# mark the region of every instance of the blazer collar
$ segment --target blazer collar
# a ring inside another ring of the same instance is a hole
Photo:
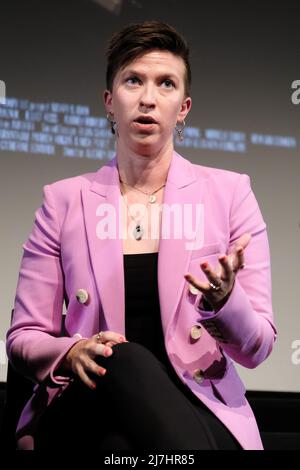
[[[115,156],[109,163],[99,169],[96,174],[95,178],[91,185],[90,190],[100,195],[105,197],[117,188],[119,188],[119,177],[117,163],[117,156]],[[190,184],[195,180],[195,173],[192,164],[174,151],[173,153],[167,177],[166,185],[170,184],[177,188],[180,188]]]

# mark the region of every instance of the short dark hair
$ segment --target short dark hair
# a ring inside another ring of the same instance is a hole
[[[113,82],[118,71],[122,69],[132,61],[153,50],[163,50],[168,51],[182,58],[184,62],[186,70],[185,75],[185,95],[190,96],[191,76],[191,70],[189,60],[189,48],[184,38],[171,26],[164,22],[153,20],[155,21],[147,21],[140,23],[130,24],[118,32],[113,35],[109,43],[106,55],[107,59],[106,84],[108,90],[112,92]]]

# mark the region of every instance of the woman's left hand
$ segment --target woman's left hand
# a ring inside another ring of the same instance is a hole
[[[189,273],[185,274],[184,276],[186,280],[202,293],[207,302],[211,305],[212,309],[216,312],[221,309],[226,302],[233,288],[237,271],[245,267],[244,258],[244,251],[248,245],[251,239],[251,234],[243,234],[237,241],[235,245],[234,250],[231,254],[218,257],[220,265],[215,272],[207,261],[200,264],[202,270],[207,278],[208,282],[202,282]]]

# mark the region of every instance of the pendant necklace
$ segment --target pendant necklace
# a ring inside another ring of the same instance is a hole
[[[138,241],[142,239],[143,238],[144,230],[141,224],[142,219],[143,221],[144,216],[144,214],[142,218],[137,219],[134,217],[133,217],[131,213],[128,205],[126,201],[126,196],[125,196],[121,193],[129,214],[130,218],[135,222],[135,226],[133,231],[132,233],[134,238]],[[148,204],[149,203],[147,203],[145,211],[147,210]]]
[[[142,239],[144,234],[144,230],[142,225],[141,222],[143,219],[145,215],[144,214],[142,218],[137,219],[133,217],[131,213],[128,205],[122,193],[121,193],[128,210],[128,212],[131,218],[135,223],[135,227],[133,231],[133,237],[138,241]],[[148,197],[148,201],[146,207],[146,211],[149,204],[149,203],[152,204],[156,202],[157,198],[155,194],[166,185],[166,183],[164,184],[154,191],[150,192],[147,192],[135,187],[136,186],[132,186],[120,179],[120,182],[134,189],[147,195]]]

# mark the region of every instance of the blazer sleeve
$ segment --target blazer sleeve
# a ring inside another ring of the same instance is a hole
[[[60,229],[53,197],[50,186],[44,186],[44,200],[42,206],[37,210],[34,224],[31,234],[23,246],[24,251],[20,269],[15,301],[12,323],[7,335],[7,354],[13,366],[23,374],[38,383],[48,378],[55,384],[67,383],[71,378],[54,376],[53,372],[65,354],[80,339],[67,337],[60,337],[62,320],[62,313],[64,298],[64,281],[60,253]]]
[[[265,223],[263,219],[256,199],[251,189],[249,177],[245,175],[240,175],[233,195],[229,219],[230,231],[230,241],[228,249],[228,254],[232,251],[238,238],[247,232],[253,236],[245,252],[245,268],[238,271],[234,287],[225,305],[217,313],[205,311],[198,307],[203,326],[212,331],[216,339],[227,354],[237,362],[249,368],[254,368],[267,358],[271,351],[276,337],[276,331],[273,321],[271,294],[271,280],[269,247]]]

